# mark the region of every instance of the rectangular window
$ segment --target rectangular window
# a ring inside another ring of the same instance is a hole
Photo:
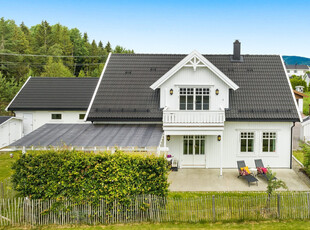
[[[209,110],[209,88],[180,88],[180,110]]]
[[[241,132],[240,135],[240,141],[241,139],[240,146],[240,151],[243,152],[254,152],[254,132]]]
[[[183,139],[183,154],[186,155],[204,155],[205,153],[205,137],[203,136],[184,136]]]
[[[61,120],[62,118],[62,114],[51,114],[51,119],[54,120]]]
[[[85,118],[85,114],[79,114],[79,119],[82,120]]]
[[[287,73],[290,73],[290,70],[287,70]]]
[[[263,132],[262,149],[263,152],[275,152],[276,150],[276,132]]]

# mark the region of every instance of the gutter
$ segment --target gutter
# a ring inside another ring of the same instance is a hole
[[[293,124],[291,128],[291,139],[290,154],[290,169],[292,169],[292,165],[293,153],[293,148],[292,150],[293,144],[293,129],[295,126],[295,122],[293,122]]]

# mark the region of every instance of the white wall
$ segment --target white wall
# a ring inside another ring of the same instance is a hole
[[[292,122],[225,122],[224,134],[222,138],[223,144],[223,168],[237,168],[237,160],[244,160],[249,167],[255,167],[254,159],[262,159],[266,167],[268,166],[275,168],[289,168],[290,166],[291,131]],[[206,136],[206,168],[220,168],[220,143],[217,139],[216,135],[211,136]],[[248,153],[240,153],[240,131],[253,131],[255,135],[254,153]],[[262,131],[277,132],[276,151],[275,153],[262,153]],[[183,136],[171,136],[171,140],[167,142],[167,147],[169,147],[169,151],[175,158],[179,159],[182,165],[183,143]]]
[[[221,107],[228,108],[229,102],[229,87],[218,77],[211,71],[206,67],[198,67],[195,72],[192,67],[183,67],[163,84],[160,88],[160,107],[162,108],[168,105],[168,110],[179,110],[179,88],[185,88],[193,86],[199,88],[210,88],[210,110],[220,110]],[[215,95],[215,90],[219,88],[219,95]],[[173,89],[173,95],[169,94],[170,89]]]
[[[19,118],[23,119],[23,114],[26,113],[31,113],[33,116],[33,130],[37,129],[38,128],[47,123],[85,123],[84,121],[79,119],[79,114],[86,114],[86,111],[14,111],[16,115],[17,118]],[[50,115],[55,113],[56,114],[62,114],[62,119],[60,120],[52,120]]]
[[[22,137],[22,121],[14,118],[12,118],[1,124],[0,125],[0,148],[4,147],[16,141]]]
[[[304,76],[304,75],[308,70],[309,72],[309,69],[305,70],[307,69],[287,69],[287,73],[289,77],[293,75],[300,76]]]

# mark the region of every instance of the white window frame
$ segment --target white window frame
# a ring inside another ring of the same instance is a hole
[[[183,156],[194,156],[196,155],[201,156],[205,156],[206,152],[206,148],[205,143],[206,145],[206,140],[205,136],[199,135],[185,135],[184,137],[183,135],[182,148],[183,152]],[[187,144],[187,150],[185,155],[184,150],[184,142],[185,140],[190,141],[188,140],[193,140],[193,149],[192,153],[194,154],[189,154],[189,144]],[[199,152],[197,155],[195,149],[195,144],[196,140],[199,140]],[[202,139],[204,142],[204,149],[203,147],[204,152],[202,154],[201,147],[201,143]]]
[[[257,147],[256,145],[257,133],[255,131],[251,130],[242,130],[240,131],[239,132],[239,145],[238,150],[239,148],[239,154],[242,155],[255,155],[257,151],[256,152]],[[241,143],[242,139],[246,139],[247,140],[246,143],[246,150],[248,151],[242,152],[241,149]],[[249,139],[253,139],[253,151],[249,152],[248,149],[248,141]],[[253,138],[249,138],[248,135],[248,133],[253,133]],[[246,138],[242,138],[242,133],[247,133],[247,134]]]
[[[271,154],[277,154],[278,144],[278,132],[276,131],[272,131],[268,130],[270,131],[263,131],[261,132],[261,136],[260,151],[262,155],[266,154],[270,155]],[[275,140],[275,151],[270,152],[270,140]],[[268,151],[263,151],[263,145],[264,139],[267,139],[268,141]],[[269,135],[267,138],[264,138],[264,133],[269,133],[270,136],[270,133],[274,133],[275,135],[274,139],[273,137],[272,139]]]
[[[54,113],[50,113],[50,117],[51,121],[56,122],[54,121],[58,122],[56,121],[62,121],[63,119],[63,113],[53,112]],[[61,115],[61,119],[54,119],[51,117],[55,114],[60,114]]]
[[[211,102],[210,95],[211,95],[210,91],[211,91],[210,87],[195,87],[185,86],[179,88],[179,110],[181,111],[209,111],[210,109],[210,100]],[[187,105],[188,96],[193,96],[193,109],[189,110],[188,110]],[[208,108],[209,109],[205,110],[203,108],[203,98],[204,96],[208,96],[209,97]],[[200,94],[202,98],[201,101],[201,109],[197,110],[196,107],[196,96],[199,96]],[[185,108],[184,110],[180,108],[181,100],[181,96],[185,96]],[[192,88],[193,94],[189,94],[189,92]],[[199,93],[198,95],[197,91],[200,90],[201,88],[201,94]],[[183,93],[184,91],[185,89],[185,93]]]

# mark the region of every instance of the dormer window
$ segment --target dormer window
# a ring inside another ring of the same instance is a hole
[[[209,88],[180,88],[180,110],[209,110],[209,92],[210,92]]]

